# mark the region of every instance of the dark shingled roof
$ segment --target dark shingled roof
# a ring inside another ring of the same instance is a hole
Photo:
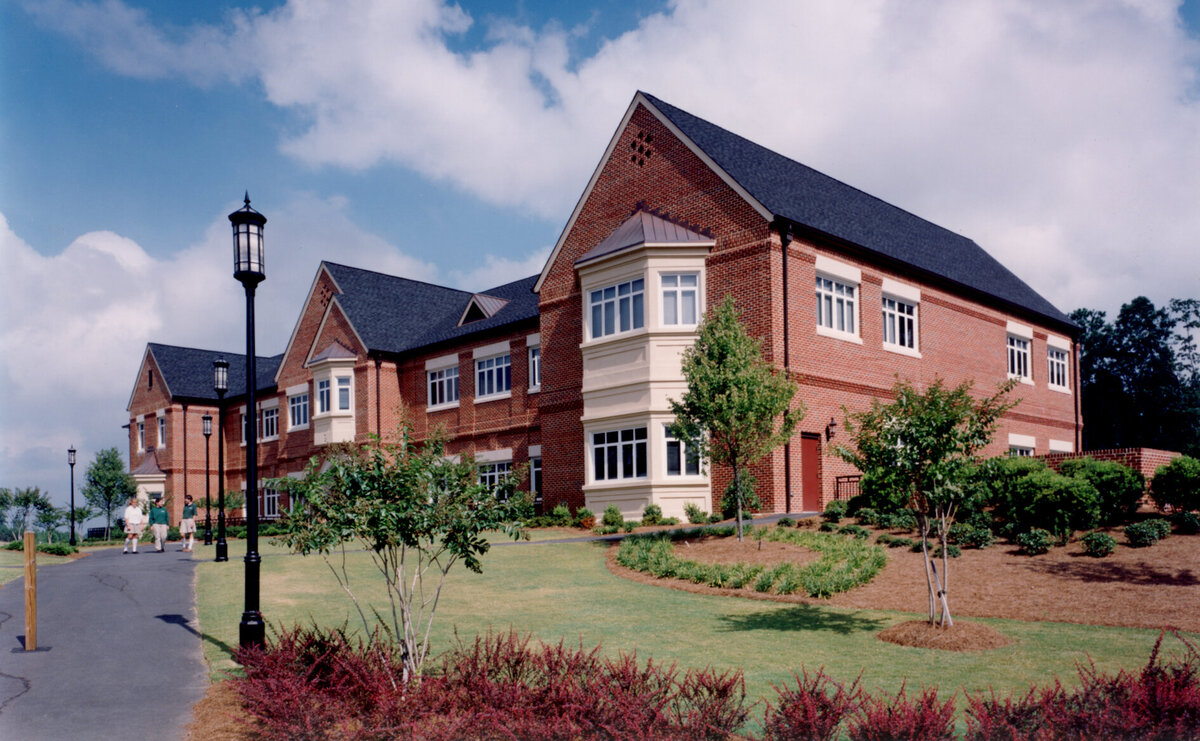
[[[642,92],[643,96],[717,165],[772,214],[990,296],[1070,327],[1075,323],[973,241],[934,224]]]
[[[213,388],[213,362],[218,358],[223,358],[230,363],[228,377],[229,388],[225,398],[241,396],[246,394],[246,368],[245,355],[216,351],[182,347],[149,342],[148,351],[154,356],[167,387],[174,398],[186,398],[217,401],[217,396]],[[283,355],[270,357],[257,357],[256,370],[258,392],[276,388],[274,379]]]
[[[458,326],[458,322],[474,293],[333,263],[323,262],[343,293],[336,298],[369,350],[390,353],[400,353],[538,317],[538,297],[532,291],[537,275],[478,292],[507,302],[490,317]]]

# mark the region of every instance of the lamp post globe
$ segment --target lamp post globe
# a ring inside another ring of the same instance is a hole
[[[219,562],[228,561],[225,515],[225,479],[223,431],[224,427],[224,409],[223,398],[228,389],[228,377],[229,363],[223,358],[218,357],[214,362],[214,390],[218,398],[218,474],[217,478],[219,506],[218,515],[218,529],[214,561]]]
[[[69,543],[72,547],[76,546],[75,517],[74,488],[74,468],[76,461],[76,449],[72,445],[68,450],[68,461],[70,468],[70,528]]]
[[[256,366],[254,296],[256,287],[265,277],[263,229],[267,219],[251,207],[247,191],[243,207],[228,215],[233,231],[234,263],[234,277],[243,284],[246,296],[246,390],[249,419],[246,446],[246,509],[247,519],[245,567],[245,606],[239,629],[240,647],[264,646],[265,640],[265,623],[259,608],[259,579],[261,558],[258,552],[258,485],[257,462],[258,414],[256,399]]]

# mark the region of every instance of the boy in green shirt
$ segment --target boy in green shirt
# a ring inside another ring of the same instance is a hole
[[[169,520],[167,511],[163,504],[163,499],[160,497],[155,499],[149,513],[149,520],[154,538],[156,551],[160,553],[165,552],[165,544],[167,537],[169,524]]]

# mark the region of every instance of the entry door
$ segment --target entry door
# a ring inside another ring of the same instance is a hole
[[[811,433],[802,433],[801,444],[801,479],[803,511],[811,512],[820,510],[820,500],[821,496],[819,470],[820,442],[819,435]]]

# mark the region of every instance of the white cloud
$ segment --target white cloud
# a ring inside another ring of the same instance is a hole
[[[482,263],[469,271],[457,270],[452,271],[446,284],[473,292],[499,286],[540,273],[551,250],[550,245],[515,260],[494,255],[483,256]]]

